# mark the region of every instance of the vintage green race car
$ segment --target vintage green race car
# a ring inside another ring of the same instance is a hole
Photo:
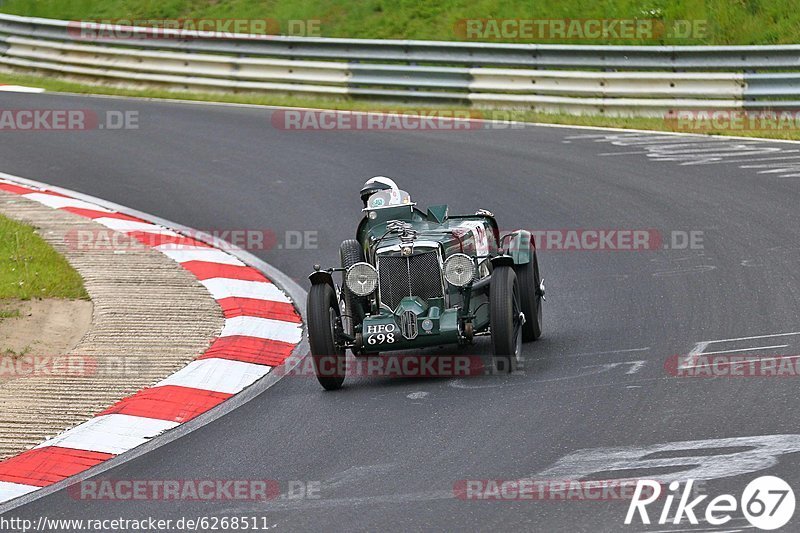
[[[308,336],[317,377],[324,388],[330,390],[340,388],[346,375],[345,350],[349,348],[355,356],[374,356],[387,351],[416,349],[447,344],[469,344],[476,336],[491,335],[494,351],[493,359],[496,370],[509,372],[519,360],[522,342],[538,339],[542,331],[542,302],[544,298],[544,284],[540,276],[534,243],[528,231],[520,230],[501,236],[493,214],[482,209],[472,216],[450,215],[446,205],[433,206],[424,211],[417,208],[408,195],[387,178],[372,178],[362,190],[365,216],[358,227],[356,239],[343,241],[340,248],[341,267],[324,269],[315,264],[307,305]],[[333,272],[341,272],[343,277],[341,288],[334,282]]]

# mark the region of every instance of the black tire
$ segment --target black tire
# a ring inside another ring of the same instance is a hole
[[[346,358],[345,349],[336,347],[335,338],[335,330],[339,317],[338,306],[333,289],[327,284],[317,284],[312,286],[308,294],[307,304],[308,322],[308,332],[310,347],[317,379],[325,390],[335,390],[341,388],[345,378],[346,370]]]
[[[342,325],[345,333],[351,336],[355,334],[354,326],[363,322],[364,317],[369,305],[367,298],[363,297],[359,297],[352,293],[343,282],[342,289],[344,304],[342,320]],[[359,242],[353,238],[342,242],[340,246],[340,254],[341,266],[346,269],[359,262],[365,262],[363,250]],[[353,355],[359,355],[360,350],[351,349]]]
[[[532,259],[529,263],[515,266],[515,271],[519,282],[522,304],[522,310],[527,320],[523,326],[523,342],[527,342],[536,340],[541,337],[542,331],[542,295],[540,289],[541,278],[539,273],[538,262],[535,253],[532,253]]]
[[[493,269],[490,288],[490,317],[491,333],[494,350],[494,365],[495,371],[508,373],[515,369],[521,352],[522,334],[522,326],[520,317],[521,307],[521,296],[519,284],[513,268],[509,266],[498,266]]]

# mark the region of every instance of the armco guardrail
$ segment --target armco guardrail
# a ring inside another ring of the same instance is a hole
[[[0,65],[10,69],[56,73],[62,77],[125,85],[154,85],[180,90],[247,92],[262,91],[382,98],[407,101],[457,101],[483,107],[511,107],[553,112],[656,116],[678,109],[794,108],[800,105],[800,45],[776,46],[588,46],[310,38],[197,33],[137,27],[100,26],[89,23],[0,15]]]

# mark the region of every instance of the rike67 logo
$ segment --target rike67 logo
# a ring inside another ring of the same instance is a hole
[[[761,530],[775,530],[787,524],[793,516],[795,509],[795,495],[790,485],[780,478],[773,476],[762,476],[750,482],[743,491],[739,501],[731,494],[719,495],[707,502],[708,495],[702,495],[690,500],[693,495],[693,480],[686,481],[681,492],[681,483],[674,481],[669,484],[666,495],[662,495],[662,484],[651,480],[638,480],[624,523],[628,525],[632,524],[636,517],[644,524],[651,524],[650,511],[657,510],[663,500],[663,506],[656,520],[658,524],[681,524],[684,518],[691,524],[699,525],[698,516],[702,516],[707,524],[714,526],[723,525],[731,521],[734,513],[741,512],[750,525]],[[673,504],[677,498],[678,502],[673,511]]]

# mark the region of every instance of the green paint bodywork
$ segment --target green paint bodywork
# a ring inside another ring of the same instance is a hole
[[[447,206],[434,206],[424,212],[413,206],[406,205],[367,211],[357,230],[357,238],[364,250],[367,262],[375,266],[377,250],[389,247],[399,247],[401,243],[399,236],[393,233],[387,234],[387,225],[393,221],[406,221],[417,234],[413,250],[439,248],[443,260],[455,253],[463,253],[476,258],[479,268],[479,278],[465,288],[455,287],[444,281],[445,298],[433,298],[426,301],[416,297],[404,297],[395,310],[377,304],[377,293],[369,298],[372,300],[370,313],[356,327],[356,331],[363,334],[364,350],[371,353],[381,351],[415,349],[446,344],[455,344],[464,341],[464,322],[470,321],[475,332],[485,331],[489,325],[488,277],[491,273],[490,257],[498,256],[499,229],[493,216],[485,214],[462,216],[449,216]],[[404,338],[400,330],[400,314],[411,308],[417,315],[418,336],[412,340]],[[484,237],[481,244],[477,239],[481,233]],[[430,326],[428,332],[423,327],[423,323]],[[394,333],[391,343],[388,333]],[[523,260],[522,254],[516,254]]]
[[[506,255],[511,256],[514,265],[528,264],[533,259],[532,254],[532,237],[530,232],[526,230],[519,230],[510,236],[503,242]]]
[[[422,304],[422,299],[409,297],[402,300],[398,307],[396,314],[383,311],[379,314],[366,317],[363,324],[365,351],[400,350],[422,348],[442,344],[455,344],[460,342],[460,331],[458,325],[459,313],[457,309],[443,309],[443,299],[428,300],[433,305]],[[420,310],[420,306],[424,309],[417,319],[418,335],[414,340],[405,339],[400,332],[399,315],[403,310],[408,309]],[[394,334],[393,342],[388,342],[386,329],[391,329]],[[422,327],[425,320],[430,321],[431,328],[428,332]],[[384,336],[379,343],[377,337],[379,330],[383,330]]]

